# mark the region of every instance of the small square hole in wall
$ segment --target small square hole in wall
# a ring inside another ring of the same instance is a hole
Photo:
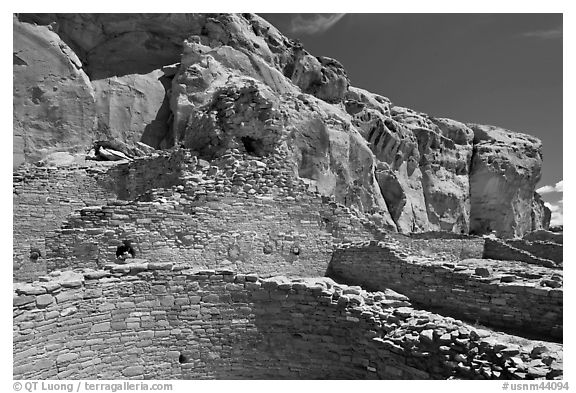
[[[188,356],[185,355],[181,353],[179,356],[179,363],[183,364],[184,363],[188,363],[189,361],[189,360]]]

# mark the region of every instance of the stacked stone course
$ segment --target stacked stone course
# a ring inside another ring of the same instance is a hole
[[[105,206],[92,206],[81,209],[64,223],[63,228],[47,236],[48,271],[74,267],[98,268],[115,259],[115,250],[123,239],[132,239],[138,254],[148,259],[169,260],[194,266],[235,268],[240,271],[258,271],[265,275],[282,274],[323,275],[328,264],[334,243],[369,238],[382,239],[385,235],[369,219],[361,217],[346,207],[307,189],[306,185],[295,180],[277,158],[261,160],[237,153],[229,153],[212,165],[191,155],[180,165],[182,184],[166,189],[157,188],[146,192],[133,202],[113,201]]]
[[[181,174],[186,168],[185,153],[181,150],[176,150],[172,151],[159,151],[144,157],[138,157],[129,162],[124,162],[109,169],[104,177],[102,183],[107,189],[114,190],[119,199],[128,200],[133,200],[148,191],[159,188],[169,188],[182,183]]]
[[[563,245],[552,242],[540,241],[529,241],[522,239],[505,240],[509,246],[526,251],[538,258],[553,261],[557,266],[561,266],[563,262]]]
[[[334,252],[328,271],[330,276],[349,283],[359,284],[368,289],[377,290],[389,288],[406,295],[416,304],[427,309],[432,309],[443,314],[496,327],[531,333],[550,339],[562,339],[563,304],[562,271],[530,265],[520,262],[512,262],[481,260],[464,260],[457,263],[440,261],[432,257],[408,255],[400,242],[387,241],[345,245]]]
[[[39,245],[43,255],[36,263],[24,263],[15,273],[15,281],[41,280],[30,284],[16,283],[14,297],[14,378],[88,379],[307,378],[403,379],[454,378],[556,378],[562,374],[561,345],[546,343],[549,353],[529,349],[535,342],[483,330],[455,319],[412,308],[410,303],[456,317],[558,339],[562,337],[562,272],[519,262],[462,260],[481,257],[486,251],[484,238],[442,233],[415,234],[410,237],[384,232],[378,215],[361,214],[320,194],[294,174],[298,169],[288,166],[281,152],[260,158],[235,149],[208,163],[186,150],[174,150],[107,167],[99,164],[54,169],[31,167],[14,175],[15,254],[28,255],[29,247]],[[139,258],[127,264],[115,264],[115,249],[125,239],[133,240]],[[360,284],[376,293],[336,283],[329,279],[289,279],[270,276],[322,276],[327,273],[350,284]]]
[[[40,260],[36,262],[29,260],[30,249],[34,247],[39,249],[46,256],[45,235],[59,228],[64,220],[74,211],[88,205],[105,203],[116,198],[114,193],[102,187],[99,183],[99,177],[106,173],[106,168],[79,166],[62,168],[29,166],[25,166],[13,174],[13,267],[15,279],[19,281],[26,281],[46,272],[45,261]]]
[[[562,266],[561,255],[562,246],[555,247],[554,251],[558,252],[558,248],[560,249],[560,261],[558,262],[550,259],[537,256],[528,250],[532,250],[533,247],[529,247],[521,241],[507,241],[496,239],[486,238],[483,257],[487,259],[494,259],[506,261],[522,261],[530,264],[543,266],[553,268],[558,268]],[[557,260],[559,259],[558,254],[552,254],[548,256]],[[542,256],[543,252],[536,252],[537,254]]]
[[[483,237],[478,237],[455,234],[446,235],[438,232],[424,232],[422,233],[415,233],[410,236],[399,234],[390,235],[392,238],[400,242],[411,254],[418,255],[432,256],[439,260],[446,262],[456,262],[463,259],[476,258],[483,258],[485,243]]]
[[[14,294],[14,379],[75,379],[262,378],[356,378],[369,379],[476,378],[480,379],[517,378],[558,378],[561,374],[562,358],[554,344],[547,344],[552,350],[546,353],[513,344],[513,336],[488,337],[489,333],[461,322],[407,306],[403,297],[337,284],[326,278],[288,280],[284,277],[263,279],[254,274],[238,274],[228,270],[193,271],[171,263],[139,263],[112,265],[105,270],[85,269],[81,272],[54,273],[33,284],[17,285]]]

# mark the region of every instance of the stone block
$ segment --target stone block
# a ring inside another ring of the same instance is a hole
[[[18,307],[32,303],[36,302],[36,297],[34,296],[18,296],[13,298],[13,305],[14,307]]]
[[[215,294],[210,294],[202,297],[202,301],[206,303],[217,303],[219,300],[219,296]]]
[[[79,291],[73,291],[67,290],[69,291],[64,291],[55,296],[57,303],[60,304],[67,302],[77,301],[82,300],[83,296],[83,293]]]
[[[428,329],[420,332],[419,339],[423,344],[431,344],[434,340],[434,332],[432,329]]]
[[[75,353],[64,353],[66,354],[61,354],[57,356],[56,361],[58,364],[69,363],[74,361],[79,358],[79,354]]]
[[[256,282],[258,279],[258,275],[256,274],[249,274],[245,275],[245,280],[248,282]]]
[[[111,322],[110,325],[111,329],[114,330],[125,330],[127,326],[126,327],[126,322],[122,321],[118,322]]]
[[[86,289],[84,293],[84,299],[88,299],[101,297],[102,295],[102,289],[100,288],[89,288],[91,289]]]
[[[190,304],[199,304],[201,301],[202,297],[200,296],[189,296]]]
[[[53,303],[54,302],[54,298],[52,295],[48,294],[43,294],[45,295],[40,295],[36,297],[36,304],[38,308],[44,308]]]
[[[45,294],[46,292],[46,288],[27,284],[23,285],[16,288],[16,292],[19,294],[28,295],[38,295]]]
[[[148,269],[151,270],[172,270],[173,264],[169,262],[164,263],[156,262],[149,262],[148,265]]]
[[[133,302],[118,302],[117,304],[117,308],[120,309],[134,309],[135,307],[135,303]]]
[[[101,322],[103,323],[98,323],[93,325],[90,330],[92,334],[93,333],[97,333],[100,332],[109,331],[111,328],[111,322]]]
[[[151,288],[151,293],[156,294],[162,294],[167,292],[166,286],[164,285],[153,285]]]
[[[174,306],[175,300],[174,296],[170,295],[166,295],[168,296],[161,296],[159,297],[160,305],[163,307],[170,307]]]
[[[136,365],[138,366],[131,366],[127,367],[122,370],[122,374],[126,377],[130,377],[139,376],[144,374],[144,367],[140,365]]]
[[[50,358],[46,359],[42,359],[38,361],[34,364],[34,368],[38,370],[41,370],[48,369],[54,366],[55,365],[55,361],[52,359],[48,359]]]

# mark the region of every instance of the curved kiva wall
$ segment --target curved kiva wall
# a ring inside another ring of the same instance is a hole
[[[386,242],[367,242],[345,246],[335,250],[328,271],[329,276],[350,284],[357,284],[371,290],[393,289],[409,297],[413,303],[425,308],[435,310],[443,314],[491,326],[533,334],[546,339],[562,340],[563,324],[563,271],[519,262],[472,259],[455,262],[440,261],[433,256],[408,256],[400,242],[387,238]]]
[[[455,320],[409,307],[397,307],[407,302],[401,295],[365,292],[359,288],[336,284],[327,278],[290,280],[281,277],[261,279],[255,275],[235,274],[230,271],[210,271],[190,272],[168,263],[116,265],[109,271],[66,272],[47,281],[16,285],[14,297],[14,379],[140,379],[251,378],[255,379],[318,378],[377,378],[398,379],[459,377],[466,378],[517,378],[561,375],[561,365],[553,359],[560,359],[555,352],[548,352],[551,362],[523,371],[516,366],[517,359],[529,357],[531,348],[513,346],[505,335],[493,335]]]

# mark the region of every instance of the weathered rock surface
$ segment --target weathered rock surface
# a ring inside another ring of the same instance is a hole
[[[541,142],[536,138],[519,133],[515,133],[498,127],[471,124],[474,134],[474,151],[472,161],[472,170],[470,175],[471,211],[471,230],[478,233],[485,233],[496,230],[498,236],[517,236],[528,232],[532,229],[532,209],[535,185],[540,180],[542,163]]]
[[[551,211],[545,205],[545,203],[541,196],[536,192],[534,193],[532,204],[532,213],[531,211],[532,219],[532,230],[545,229],[549,228],[551,219]]]
[[[490,126],[470,125],[393,105],[388,98],[351,86],[345,68],[337,60],[310,54],[263,19],[253,14],[20,14],[15,22],[14,85],[14,118],[15,162],[41,159],[51,152],[90,146],[94,140],[114,140],[134,146],[138,141],[159,149],[181,144],[211,159],[232,147],[259,156],[282,150],[296,174],[316,190],[360,211],[380,214],[383,227],[403,232],[437,230],[484,233],[496,230],[500,236],[514,236],[549,226],[549,211],[534,192],[541,165],[540,142],[534,138]]]
[[[95,106],[97,114],[97,130],[98,139],[109,138],[133,143],[141,141],[151,146],[160,147],[169,133],[169,123],[170,113],[168,101],[166,97],[166,91],[172,81],[160,70],[155,70],[147,74],[130,74],[122,76],[118,76],[93,81],[96,101]]]
[[[95,119],[94,92],[90,81],[82,68],[81,62],[71,49],[48,26],[37,26],[20,22],[15,18],[13,24],[14,31],[13,40],[13,72],[14,76],[13,93],[14,116],[13,121],[13,141],[14,167],[25,161],[36,161],[55,151],[72,151],[92,140]]]
[[[76,13],[74,14],[21,14],[20,19],[27,22],[51,26],[72,49],[85,65],[86,71],[92,81],[130,74],[147,74],[166,65],[176,63],[180,58],[182,40],[190,34],[199,34],[206,16],[194,14],[84,14]]]
[[[291,79],[293,83],[300,87],[303,92],[311,94],[327,102],[334,103],[338,103],[342,101],[349,87],[349,80],[343,66],[336,60],[326,57],[315,57],[306,53],[301,50],[297,50],[293,73]]]
[[[285,151],[294,167],[295,174],[306,179],[323,194],[336,196],[337,200],[364,210],[379,210],[388,218],[387,211],[374,178],[374,159],[364,140],[351,124],[344,111],[312,96],[303,94],[281,74],[265,63],[261,64],[264,73],[246,73],[252,68],[242,51],[231,48],[212,50],[193,39],[186,43],[181,67],[174,80],[173,91],[180,94],[173,96],[172,103],[176,124],[182,127],[178,132],[178,138],[183,140],[184,145],[210,158],[221,155],[226,149],[235,148],[260,156],[268,154],[277,149]],[[396,227],[390,218],[387,222],[392,229]]]

